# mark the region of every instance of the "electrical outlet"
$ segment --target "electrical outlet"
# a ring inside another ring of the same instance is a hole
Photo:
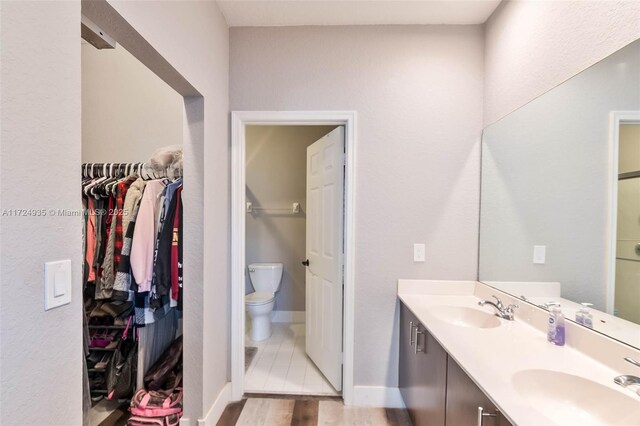
[[[546,262],[546,246],[542,245],[535,245],[537,246],[533,246],[533,263],[536,264],[545,264]]]
[[[426,255],[426,251],[425,244],[421,243],[415,243],[414,246],[414,262],[425,262]]]

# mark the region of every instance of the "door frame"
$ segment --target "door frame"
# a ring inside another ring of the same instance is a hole
[[[616,255],[617,247],[617,219],[619,167],[618,168],[619,155],[619,134],[620,126],[624,124],[640,124],[640,111],[610,111],[609,148],[609,207],[610,205],[608,221],[609,223],[607,241],[608,239],[607,255],[608,263],[607,267],[606,298],[606,312],[614,316],[615,298]]]
[[[345,169],[344,236],[343,339],[343,386],[342,395],[345,405],[352,405],[354,401],[354,384],[353,379],[354,361],[355,257],[356,142],[356,125],[357,113],[353,111],[232,111],[231,116],[231,337],[231,400],[237,401],[241,399],[244,393],[245,358],[244,353],[245,313],[245,271],[246,267],[245,250],[246,188],[246,175],[245,158],[246,146],[245,133],[247,125],[343,125],[345,129]]]

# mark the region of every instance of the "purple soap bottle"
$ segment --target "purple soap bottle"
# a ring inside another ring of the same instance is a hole
[[[550,307],[549,311],[548,330],[548,336],[547,334],[548,341],[557,346],[563,346],[565,343],[565,321],[564,316],[561,311],[559,305]]]

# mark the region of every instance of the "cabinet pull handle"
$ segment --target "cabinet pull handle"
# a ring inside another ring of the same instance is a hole
[[[420,348],[418,335],[424,335],[424,332],[418,330],[418,328],[416,325],[415,332],[415,341],[414,354],[416,354],[420,352],[424,352],[425,351],[421,348]]]
[[[409,322],[410,328],[410,346],[412,346],[414,342],[413,337],[413,330],[415,326],[414,325],[413,321],[411,321]]]
[[[484,412],[484,408],[481,406],[478,407],[477,426],[483,426],[483,421],[484,417],[497,417],[497,414],[493,413],[486,413]]]

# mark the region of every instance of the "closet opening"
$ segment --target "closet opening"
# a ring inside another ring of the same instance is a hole
[[[346,405],[354,404],[353,371],[354,250],[355,168],[355,112],[260,112],[238,111],[232,113],[232,260],[231,400],[240,400],[244,395],[270,394],[341,396]]]
[[[83,264],[83,323],[84,337],[83,347],[84,395],[84,424],[89,426],[137,424],[159,421],[176,425],[188,410],[189,397],[198,390],[183,385],[185,376],[202,375],[197,366],[183,365],[183,318],[188,322],[193,298],[202,299],[202,235],[193,238],[196,229],[202,229],[202,217],[189,212],[186,200],[202,195],[202,168],[198,167],[203,155],[203,99],[193,87],[106,2],[83,2],[83,25],[87,22],[108,36],[112,43],[101,43],[83,33],[81,44],[82,66],[82,146],[78,192],[82,200]],[[186,170],[189,195],[183,197],[183,175]],[[202,325],[190,323],[184,340],[188,343],[188,335]],[[155,405],[165,406],[161,414],[152,410]],[[189,250],[189,262],[183,262],[183,254]],[[142,403],[148,395],[150,403]]]

